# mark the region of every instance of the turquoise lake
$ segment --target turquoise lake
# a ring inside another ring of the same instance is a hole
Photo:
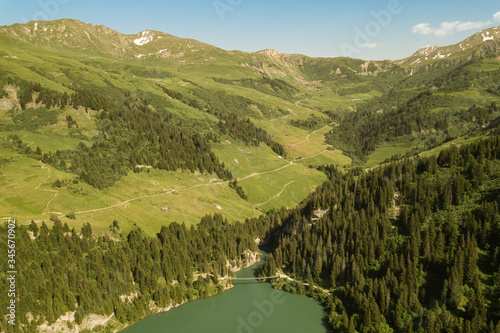
[[[284,332],[311,333],[328,333],[327,318],[327,313],[320,304],[304,296],[300,296],[273,289],[269,283],[259,282],[255,280],[246,280],[244,281],[233,281],[234,287],[219,295],[186,303],[167,312],[152,315],[123,331],[125,333],[153,333],[157,332],[166,333],[192,333],[196,332],[217,333],[280,333]],[[236,277],[254,277],[259,268],[265,261],[265,254],[262,255],[261,261],[237,273]]]

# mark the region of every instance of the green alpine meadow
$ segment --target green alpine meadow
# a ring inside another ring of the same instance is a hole
[[[347,57],[313,57],[267,49],[256,52],[233,51],[149,29],[132,35],[73,19],[57,19],[0,26],[0,332],[232,332],[500,332],[500,27],[485,28],[455,45],[423,47],[410,56],[399,60],[364,60]],[[425,36],[449,33],[423,25],[413,27]],[[244,3],[221,12],[228,21],[248,4]]]

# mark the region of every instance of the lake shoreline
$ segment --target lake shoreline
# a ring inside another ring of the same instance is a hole
[[[191,301],[183,307],[178,306],[167,312],[147,316],[142,320],[126,328],[123,332],[129,333],[156,332],[165,332],[188,333],[201,331],[206,332],[260,332],[264,333],[280,331],[293,332],[325,333],[330,332],[327,323],[328,317],[324,307],[319,303],[307,297],[292,294],[275,288],[269,283],[262,283],[257,279],[261,268],[265,263],[267,253],[261,250],[262,254],[259,261],[238,273],[237,277],[243,279],[234,281],[233,287],[228,290],[216,295]]]
[[[119,330],[112,331],[115,333],[122,332],[132,327],[148,317],[163,313],[166,313],[171,310],[179,307],[185,304],[190,303],[197,301],[211,298],[215,296],[221,295],[225,292],[235,287],[229,278],[224,280],[218,280],[220,281],[218,285],[223,285],[224,287],[223,291],[210,296],[202,297],[190,301],[186,300],[178,304],[173,305],[163,308],[158,307],[158,311],[147,315],[142,318],[138,321],[132,324],[128,324],[124,327]],[[261,261],[262,255],[262,251],[252,251],[248,249],[241,254],[246,257],[241,261],[242,265],[232,266],[228,260],[227,264],[231,269],[232,273],[236,273],[244,269],[248,268],[257,263]],[[227,278],[230,276],[226,276],[223,278]],[[151,307],[150,304],[150,309],[154,311]],[[207,274],[206,272],[201,274]]]

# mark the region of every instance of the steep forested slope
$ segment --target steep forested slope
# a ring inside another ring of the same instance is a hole
[[[456,147],[443,151],[436,157],[407,159],[378,168],[358,176],[351,174],[343,175],[334,169],[328,169],[331,179],[319,188],[297,209],[283,214],[282,226],[276,229],[272,237],[275,248],[267,260],[265,274],[273,275],[281,270],[298,279],[330,290],[330,295],[321,294],[316,288],[305,291],[302,285],[278,285],[286,290],[310,294],[321,300],[331,310],[330,321],[334,328],[343,331],[359,331],[382,330],[439,332],[443,329],[470,332],[490,332],[500,325],[500,303],[498,298],[500,289],[500,213],[498,184],[500,180],[500,137],[493,137],[468,146]],[[318,210],[325,215],[314,217]]]
[[[409,146],[414,146],[420,151],[427,150],[465,134],[495,119],[500,115],[496,102],[500,70],[496,61],[474,60],[461,65],[448,68],[435,69],[443,75],[435,78],[432,71],[425,75],[426,81],[409,77],[387,93],[360,104],[354,112],[346,114],[339,126],[326,135],[328,142],[358,157],[365,158],[383,143],[390,144],[405,142]],[[422,73],[415,75],[422,77]]]
[[[250,257],[244,254],[244,250],[256,250],[256,244],[247,231],[248,226],[231,225],[220,215],[204,217],[196,228],[187,229],[184,224],[173,223],[161,229],[156,237],[148,237],[139,229],[132,231],[121,243],[106,237],[95,237],[89,223],[80,231],[72,229],[58,221],[49,229],[45,223],[39,226],[33,222],[29,227],[16,226],[18,276],[16,281],[20,297],[17,304],[16,325],[7,324],[5,315],[0,318],[0,330],[8,332],[18,331],[37,332],[37,327],[46,321],[50,324],[67,312],[75,312],[75,322],[80,325],[85,316],[92,313],[106,315],[114,313],[117,320],[123,323],[133,323],[158,309],[222,292],[225,286],[218,278],[230,274],[229,266],[244,265]],[[3,308],[8,306],[7,293],[3,293],[0,300]],[[7,240],[2,237],[0,245],[1,250],[7,252]],[[116,221],[111,227],[118,233],[121,228]],[[7,280],[2,278],[1,286],[8,289]],[[7,233],[7,227],[1,226],[0,231]]]

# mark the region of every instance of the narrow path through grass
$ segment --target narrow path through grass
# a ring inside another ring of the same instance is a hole
[[[78,215],[102,211],[119,207],[134,201],[150,198],[161,196],[177,192],[183,192],[202,187],[223,185],[229,183],[229,181],[221,181],[217,182],[199,184],[186,188],[169,190],[154,194],[132,198],[116,204],[104,207],[89,210],[79,211],[75,211],[74,214]],[[237,179],[239,181],[266,174],[277,172],[296,164],[295,162],[289,160],[289,164],[269,171],[257,172],[251,174]],[[48,169],[48,177],[43,180],[34,190],[40,190],[47,191],[55,193],[45,206],[46,210],[51,202],[58,194],[57,190],[40,189],[38,188],[51,177],[51,171],[50,167],[47,167],[40,161],[42,165],[42,169]],[[284,185],[281,191],[265,202],[255,205],[255,208],[265,205],[275,199],[279,198],[287,187],[298,180],[293,180]],[[318,131],[319,131],[331,125],[329,124],[308,134],[305,140],[293,145],[298,145],[309,141],[309,137]],[[327,150],[321,152],[308,157],[296,159],[296,161],[299,161],[315,157],[326,152]],[[52,212],[61,214],[57,217],[63,217],[64,214],[57,212]],[[40,223],[48,220],[39,220],[35,223]]]

